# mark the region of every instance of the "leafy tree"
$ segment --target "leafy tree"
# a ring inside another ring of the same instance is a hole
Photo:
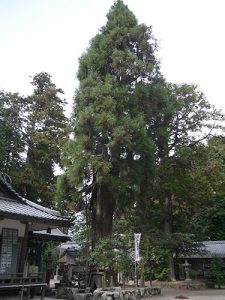
[[[187,230],[187,225],[184,221],[200,208],[203,201],[209,200],[213,194],[213,190],[209,182],[209,177],[205,169],[205,162],[200,158],[203,153],[206,157],[204,146],[202,141],[207,139],[216,127],[214,121],[220,122],[224,117],[210,105],[205,99],[204,95],[194,86],[185,84],[181,85],[176,85],[158,81],[158,82],[150,84],[140,83],[135,88],[135,96],[139,101],[139,105],[144,108],[146,125],[149,135],[153,140],[155,144],[155,173],[154,180],[151,181],[145,194],[145,202],[142,197],[137,206],[140,220],[143,222],[144,215],[146,215],[146,208],[155,208],[157,218],[156,227],[161,227],[166,235],[171,235],[174,233]],[[172,255],[168,255],[168,269],[170,270],[169,279],[175,279],[173,259]]]
[[[224,214],[225,202],[224,198],[225,196],[224,192],[225,172],[224,166],[225,167],[225,151],[224,137],[220,136],[221,137],[215,137],[209,140],[209,142],[206,148],[205,162],[204,166],[205,172],[208,176],[211,189],[211,196],[207,206],[205,206],[198,211],[197,210],[193,216],[192,214],[192,229],[194,233],[195,233],[199,240],[224,240],[225,236],[223,230],[225,217]]]
[[[94,251],[91,254],[90,259],[92,264],[94,265],[101,266],[107,269],[108,269],[110,277],[114,275],[112,274],[116,274],[119,272],[126,272],[130,269],[129,268],[132,263],[131,257],[129,254],[129,244],[125,243],[126,239],[116,236],[118,237],[109,237],[103,238],[96,243]],[[116,280],[115,277],[114,280]]]
[[[27,100],[28,104],[27,111],[28,109],[27,140],[27,146],[26,167],[23,174],[24,184],[24,193],[27,198],[35,202],[40,201],[43,205],[52,206],[52,201],[54,196],[55,180],[54,169],[56,165],[60,164],[60,157],[62,146],[67,139],[67,119],[65,116],[63,109],[66,102],[59,97],[64,92],[60,89],[56,88],[55,84],[52,83],[50,74],[44,73],[39,73],[33,77],[32,85],[35,87],[33,95],[29,96]]]
[[[151,138],[147,136],[142,111],[132,97],[135,85],[140,81],[152,81],[156,78],[158,67],[154,54],[155,42],[150,29],[144,25],[138,25],[136,18],[122,1],[117,0],[107,15],[107,23],[93,39],[87,52],[81,57],[78,75],[80,85],[75,97],[75,109],[73,117],[74,123],[74,138],[68,145],[66,155],[69,159],[65,162],[68,170],[68,176],[72,185],[76,186],[82,193],[90,194],[90,204],[92,212],[93,244],[99,239],[111,234],[113,217],[116,209],[127,205],[131,206],[140,194],[139,182],[143,177],[140,173],[152,174],[153,148]]]
[[[215,199],[211,201],[210,206],[206,206],[201,212],[195,214],[192,218],[192,222],[193,232],[198,236],[200,240],[224,240],[225,238],[224,230],[223,229],[225,225],[225,215],[224,211],[225,207],[225,201],[224,199],[220,199],[214,198]]]

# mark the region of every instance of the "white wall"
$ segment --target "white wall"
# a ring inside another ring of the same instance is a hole
[[[23,224],[19,221],[10,219],[6,219],[6,218],[2,220],[0,220],[0,235],[2,235],[2,228],[18,229],[18,236],[20,237],[24,237],[25,231],[25,224]]]

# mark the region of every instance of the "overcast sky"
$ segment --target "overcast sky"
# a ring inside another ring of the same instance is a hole
[[[32,92],[31,77],[42,71],[48,72],[52,77],[53,82],[60,88],[64,90],[67,101],[71,103],[75,89],[78,85],[76,78],[76,73],[78,69],[78,59],[87,48],[90,40],[106,22],[106,15],[114,1],[110,0],[0,0],[0,90],[15,92],[26,95]],[[199,85],[210,102],[225,112],[224,89],[225,55],[225,0],[125,0],[124,1],[136,16],[139,22],[153,27],[153,34],[157,38],[160,48],[157,56],[161,59],[161,66],[162,72],[168,81],[179,83],[191,83]]]

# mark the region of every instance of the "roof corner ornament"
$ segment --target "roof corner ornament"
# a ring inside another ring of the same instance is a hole
[[[2,179],[7,183],[11,185],[12,181],[9,175],[5,173],[0,171],[0,175],[1,179]]]

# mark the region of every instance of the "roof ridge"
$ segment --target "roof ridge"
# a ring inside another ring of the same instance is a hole
[[[215,241],[204,241],[201,243],[208,244],[225,244],[225,240],[217,241],[219,240]]]
[[[9,201],[13,202],[17,202],[20,203],[22,202],[18,201],[18,199],[9,198],[4,196],[0,196],[0,199]]]
[[[24,199],[27,205],[28,204],[30,206],[40,210],[51,214],[55,216],[58,216],[63,217],[60,212],[57,211],[43,206],[34,202],[31,201],[27,199]]]
[[[22,200],[24,203],[24,198],[17,192],[16,191],[8,181],[7,183],[6,176],[8,176],[10,178],[7,174],[4,174],[4,173],[0,171],[0,179],[3,183],[10,191],[11,192],[20,200]]]
[[[46,213],[52,216],[53,217],[59,218],[64,221],[69,221],[69,222],[73,221],[73,218],[70,216],[64,216],[58,211],[48,208],[36,203],[24,198],[18,193],[16,192],[9,182],[7,182],[5,178],[6,174],[5,176],[0,170],[0,181],[8,192],[10,197],[13,195],[16,198],[0,197],[2,200],[6,199],[4,200],[10,201],[16,203],[16,202],[22,204],[27,205],[43,213]]]

